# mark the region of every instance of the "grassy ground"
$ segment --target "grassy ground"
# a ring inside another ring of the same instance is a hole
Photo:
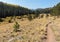
[[[56,23],[58,22],[59,25],[59,20],[60,22],[59,18],[55,20],[54,19],[54,17],[47,17],[49,18],[44,17],[42,18],[36,18],[31,21],[30,22],[27,18],[23,18],[23,20],[19,18],[20,19],[16,19],[16,20],[20,26],[19,29],[19,31],[17,32],[12,31],[14,30],[13,25],[14,27],[15,22],[10,23],[6,22],[10,19],[8,18],[6,18],[5,21],[0,24],[0,42],[46,42],[47,36],[46,24],[51,21],[54,21],[54,23],[52,26]],[[54,28],[57,28],[55,27],[53,28],[51,27],[54,33],[55,33],[55,32]],[[13,20],[12,19],[12,21],[13,21]]]

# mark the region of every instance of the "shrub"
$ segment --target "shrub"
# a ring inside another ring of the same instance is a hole
[[[17,19],[21,19],[21,16],[18,16]]]
[[[42,19],[44,15],[41,15],[41,17]]]
[[[10,20],[7,22],[12,23],[12,21]]]
[[[14,27],[14,31],[17,32],[20,26],[19,25],[17,22],[15,22]]]
[[[28,15],[28,20],[31,21],[33,19],[31,15]]]
[[[3,20],[4,19],[0,18],[0,22],[3,22]]]
[[[49,17],[49,14],[46,14],[46,17]]]
[[[12,17],[8,20],[9,23],[13,23],[12,22],[13,17]]]
[[[39,17],[39,14],[35,14],[35,18]]]

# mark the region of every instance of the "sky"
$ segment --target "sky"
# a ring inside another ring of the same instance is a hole
[[[60,2],[60,0],[0,0],[0,2],[5,2],[6,3],[19,5],[27,8],[31,9],[44,8],[53,7],[55,5]]]

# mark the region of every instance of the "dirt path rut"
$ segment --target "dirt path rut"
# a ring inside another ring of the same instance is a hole
[[[49,22],[47,25],[47,42],[56,42],[54,33],[50,27],[50,24],[53,22]]]

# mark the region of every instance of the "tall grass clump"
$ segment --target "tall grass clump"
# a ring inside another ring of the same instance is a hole
[[[17,32],[20,26],[18,23],[19,22],[15,22],[14,26],[13,27],[15,32]]]

